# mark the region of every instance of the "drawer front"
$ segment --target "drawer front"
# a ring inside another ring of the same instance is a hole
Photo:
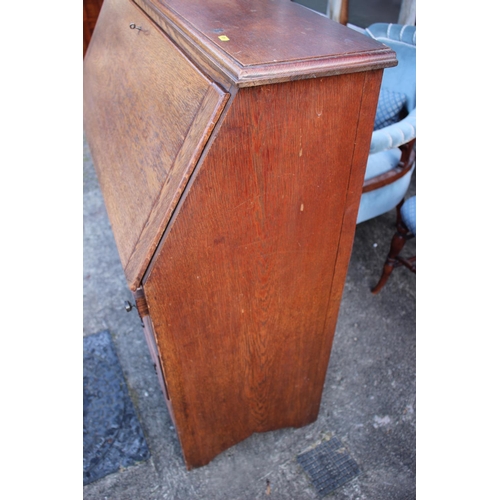
[[[129,0],[105,0],[84,63],[84,126],[122,263],[130,288],[136,289],[171,215],[229,96],[199,71],[138,7]]]
[[[151,319],[149,315],[149,308],[142,288],[138,288],[134,293],[134,296],[137,310],[142,322],[145,338],[148,348],[158,380],[173,421],[175,423],[169,394],[162,362],[158,351],[156,338]]]
[[[149,316],[142,317],[144,328],[144,333],[146,341],[154,367],[156,374],[157,374],[161,389],[164,395],[166,401],[170,410],[170,398],[166,384],[163,370],[154,335],[152,326],[151,321]]]

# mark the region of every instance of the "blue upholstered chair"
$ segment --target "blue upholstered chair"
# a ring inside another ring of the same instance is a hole
[[[416,113],[416,27],[396,24],[376,23],[366,28],[366,34],[392,48],[397,53],[398,65],[384,70],[374,128],[357,222],[360,223],[378,216],[395,208],[403,199],[407,191],[415,165]]]
[[[381,277],[377,285],[371,290],[374,294],[378,293],[386,283],[394,268],[404,266],[414,273],[416,272],[416,257],[404,258],[400,254],[407,240],[416,236],[416,196],[412,196],[405,201],[400,202],[397,206],[397,216],[396,231],[392,239],[389,253],[386,259]]]

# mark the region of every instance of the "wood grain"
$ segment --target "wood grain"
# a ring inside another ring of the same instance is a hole
[[[196,164],[229,97],[229,93],[225,93],[216,85],[211,83],[195,116],[185,139],[176,157],[170,173],[161,189],[157,201],[153,207],[145,223],[141,234],[125,268],[125,273],[132,291],[138,287],[154,253],[157,245]]]
[[[83,56],[85,56],[88,47],[99,15],[100,10],[102,6],[103,0],[84,0],[83,5]]]
[[[364,73],[363,91],[361,101],[354,147],[353,151],[349,181],[342,218],[342,228],[336,252],[336,264],[332,279],[331,289],[325,322],[325,332],[334,332],[335,330],[342,297],[343,290],[352,250],[357,217],[364,179],[376,110],[382,77],[382,70],[368,72]],[[317,369],[318,384],[315,389],[321,393],[329,361],[324,358],[318,360]],[[333,336],[325,335],[319,348],[321,352],[331,352]]]
[[[105,0],[84,64],[84,125],[123,267],[130,287],[136,289],[179,197],[216,122],[228,96],[216,85],[204,76],[130,0]],[[143,29],[129,29],[131,22]]]
[[[339,302],[348,261],[354,230],[351,220],[359,202],[364,167],[369,147],[368,131],[373,123],[381,70],[367,74],[359,73],[243,89],[238,92],[211,147],[169,225],[145,279],[144,288],[163,364],[184,456],[188,467],[203,465],[225,449],[255,432],[308,424],[316,419],[321,399],[321,392],[334,331],[331,319],[332,300]],[[373,96],[364,98],[367,82],[371,82]],[[343,213],[349,208],[348,224]]]

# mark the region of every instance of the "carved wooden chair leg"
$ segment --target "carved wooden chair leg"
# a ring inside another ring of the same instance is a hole
[[[402,263],[398,257],[406,242],[412,236],[401,218],[401,208],[405,200],[402,200],[397,206],[397,213],[396,232],[392,238],[390,250],[385,262],[382,274],[376,286],[372,289],[372,293],[376,294],[383,288],[392,272],[395,267],[399,267]]]

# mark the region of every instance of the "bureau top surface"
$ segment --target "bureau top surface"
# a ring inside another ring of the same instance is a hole
[[[308,75],[314,76],[382,68],[397,65],[395,54],[386,46],[360,33],[289,0],[136,0],[136,4],[150,6],[168,23],[176,26],[183,36],[193,43],[237,82],[278,78],[288,73],[292,76]]]

